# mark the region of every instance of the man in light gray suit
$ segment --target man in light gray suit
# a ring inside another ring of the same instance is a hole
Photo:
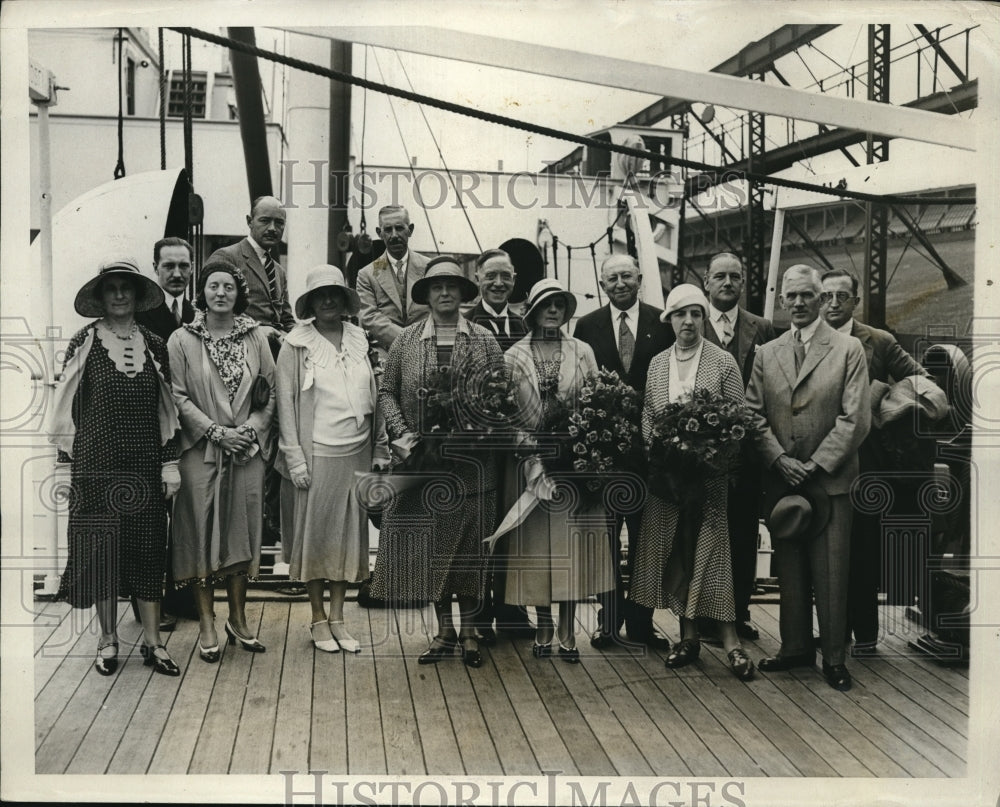
[[[406,209],[400,206],[386,206],[379,211],[377,233],[386,245],[386,252],[374,261],[361,269],[357,278],[356,288],[361,302],[360,323],[371,334],[379,348],[387,352],[403,328],[424,318],[429,310],[425,305],[414,303],[410,298],[410,291],[414,283],[423,277],[429,258],[408,249],[408,241],[414,229]]]
[[[848,493],[859,472],[858,449],[870,429],[870,398],[867,367],[863,348],[857,339],[837,332],[820,318],[822,284],[819,272],[808,265],[795,265],[787,270],[781,284],[781,301],[790,314],[791,330],[757,349],[746,399],[760,430],[756,443],[763,464],[769,471],[764,487],[783,486],[795,488],[810,480],[829,496],[830,516],[826,526],[813,537],[798,537],[776,542],[774,561],[779,581],[781,650],[775,657],[762,659],[758,667],[766,673],[815,664],[812,630],[812,599],[815,594],[825,679],[835,690],[847,691],[852,680],[845,664],[848,574],[852,510]]]

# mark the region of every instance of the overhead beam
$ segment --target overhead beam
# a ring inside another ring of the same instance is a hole
[[[929,43],[938,55],[963,83],[967,81],[966,75],[941,45],[937,38],[923,25],[918,24],[914,25]]]
[[[866,131],[879,136],[904,138],[966,150],[975,150],[975,131],[969,121],[913,109],[771,85],[718,74],[689,71],[541,45],[426,26],[339,26],[307,28],[292,27],[284,29],[309,36],[318,36],[530,73],[657,95],[667,86],[675,97],[689,101],[697,101]]]
[[[773,174],[787,169],[800,161],[853,145],[864,143],[867,139],[864,132],[847,129],[833,129],[774,149],[764,155],[769,172]],[[978,104],[978,80],[974,79],[947,92],[943,91],[909,102],[905,106],[923,109],[945,114],[955,114],[976,108]],[[727,170],[749,170],[749,162],[744,160],[726,166],[722,171],[695,175],[687,179],[685,195],[690,196],[709,189],[723,180]]]

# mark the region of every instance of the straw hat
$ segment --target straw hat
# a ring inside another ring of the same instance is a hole
[[[568,292],[559,280],[552,278],[544,278],[534,284],[528,294],[525,311],[523,315],[524,321],[531,321],[534,314],[554,297],[562,296],[566,303],[566,314],[564,323],[569,321],[575,313],[577,306],[576,298],[572,293]]]
[[[805,540],[816,536],[826,527],[830,517],[830,503],[828,495],[824,488],[813,479],[810,479],[796,488],[790,488],[785,484],[776,484],[768,490],[764,503],[765,523],[773,540],[788,540],[792,539]]]
[[[701,305],[704,315],[708,314],[708,301],[704,293],[699,287],[692,284],[680,284],[672,289],[667,297],[664,310],[660,317],[661,321],[667,322],[671,314],[690,305]]]
[[[306,279],[306,290],[296,298],[294,307],[296,317],[302,321],[313,315],[307,310],[309,294],[314,291],[321,288],[334,287],[338,288],[344,293],[347,303],[347,312],[352,315],[357,314],[360,308],[360,299],[356,291],[347,286],[343,273],[338,267],[326,264],[316,266],[309,270]]]
[[[428,262],[424,276],[415,282],[411,290],[411,301],[420,304],[427,304],[429,288],[433,281],[442,278],[450,278],[456,280],[461,288],[462,302],[468,302],[474,299],[479,293],[478,286],[466,277],[461,267],[452,256],[441,255]]]
[[[97,294],[103,280],[110,277],[128,277],[136,288],[135,312],[144,312],[158,307],[165,299],[163,292],[155,281],[140,272],[137,261],[129,256],[104,261],[99,267],[97,275],[86,282],[77,293],[74,303],[74,307],[77,313],[85,317],[103,317],[105,313],[103,304]]]

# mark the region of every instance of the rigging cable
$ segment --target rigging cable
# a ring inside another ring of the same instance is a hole
[[[493,113],[489,113],[360,78],[353,75],[264,50],[260,48],[193,28],[173,28],[197,38],[266,59],[284,63],[293,68],[335,80],[345,82],[447,111],[547,137],[648,160],[660,161],[663,155],[531,123]],[[823,195],[880,203],[975,204],[975,196],[947,199],[940,197],[903,197],[871,194],[840,188],[831,188],[767,174],[726,168],[672,156],[671,162],[679,166],[733,179],[754,180],[768,185],[814,192]]]
[[[409,169],[413,180],[414,196],[423,211],[434,246],[435,253],[440,254],[439,245],[432,226],[427,208],[423,203],[413,162],[410,156],[398,117],[391,97],[389,97],[389,104],[402,145]],[[384,80],[384,75],[374,46],[372,52],[380,77]]]
[[[159,83],[159,123],[160,145],[160,170],[166,170],[166,163],[165,125],[166,109],[166,75],[164,67],[164,47],[163,28],[157,28],[158,34]]]
[[[126,175],[123,152],[123,108],[122,104],[123,88],[123,65],[122,61],[123,51],[123,29],[118,27],[118,117],[117,122],[118,154],[117,163],[114,169],[113,176],[115,180],[122,178]]]

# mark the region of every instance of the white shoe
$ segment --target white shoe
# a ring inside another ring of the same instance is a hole
[[[340,627],[344,625],[344,620],[329,621],[331,633],[334,636],[335,640],[345,652],[356,653],[360,653],[361,647],[360,643],[349,634],[344,628]]]
[[[315,628],[320,625],[326,625],[328,634],[330,630],[326,620],[321,620],[310,624],[310,633],[315,648],[321,651],[331,653],[336,653],[340,651],[340,646],[337,640],[330,634],[329,638],[317,638],[315,635]]]

